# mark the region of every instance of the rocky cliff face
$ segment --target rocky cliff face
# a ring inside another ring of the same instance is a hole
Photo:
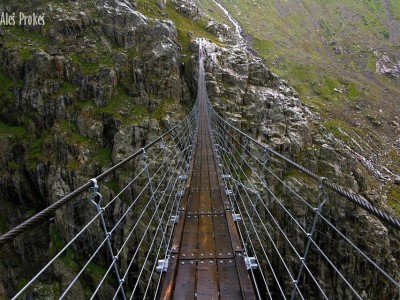
[[[2,154],[0,165],[0,232],[3,233],[71,191],[89,178],[129,155],[178,121],[188,110],[195,94],[197,61],[195,56],[190,59],[183,44],[187,39],[195,39],[194,32],[185,32],[188,20],[177,25],[167,19],[146,17],[137,8],[143,1],[111,0],[72,1],[26,4],[16,4],[12,1],[2,1],[0,11],[35,11],[46,15],[46,25],[41,27],[0,27],[0,78],[3,84],[0,88],[0,150]],[[206,42],[206,58],[207,86],[211,102],[226,119],[243,130],[323,176],[334,178],[336,182],[366,195],[374,203],[387,209],[384,202],[379,201],[379,181],[368,175],[368,171],[321,125],[320,118],[301,103],[296,91],[270,71],[261,60],[248,49],[235,46],[235,34],[229,27],[210,20],[207,26],[208,31],[218,35],[225,45]],[[65,224],[65,220],[83,221],[74,217],[79,209],[65,209],[55,216],[57,227],[47,224],[36,235],[43,235],[38,244],[19,242],[16,247],[3,250],[11,259],[0,263],[0,295],[10,295],[21,283],[15,278],[24,278],[24,272],[17,260],[21,256],[32,268],[49,258],[43,254],[52,250],[58,238],[68,240],[73,234]],[[376,241],[384,246],[383,262],[395,271],[399,260],[398,241],[388,238],[388,229],[379,222],[372,223],[365,213],[342,200],[333,200],[329,208],[351,237],[359,236],[371,251],[376,251]],[[287,183],[303,193],[316,193],[304,177],[288,176],[287,165],[276,169]],[[175,10],[190,20],[200,20],[201,13],[192,1],[176,1],[171,4]],[[71,275],[61,263],[52,274],[62,283]],[[148,1],[163,12],[171,8],[166,1]],[[84,296],[84,287],[78,285],[73,293],[78,299]],[[352,272],[360,273],[361,265],[351,265]],[[334,279],[326,278],[326,285],[335,286]],[[192,42],[192,53],[197,53],[196,43]],[[45,282],[39,293],[49,289]],[[57,287],[50,286],[52,293],[57,293]],[[117,215],[120,208],[116,207],[113,212]],[[355,217],[359,226],[353,227]],[[83,205],[79,210],[89,209]],[[106,187],[106,193],[113,193]]]
[[[234,45],[226,47],[219,47],[211,43],[204,42],[207,55],[206,63],[207,83],[210,99],[217,111],[234,125],[266,144],[298,162],[321,176],[325,176],[336,183],[364,196],[376,205],[385,210],[391,211],[385,200],[381,198],[382,182],[376,174],[358,159],[352,151],[341,141],[335,138],[322,124],[321,118],[302,104],[296,91],[270,71],[259,58],[245,48]],[[369,255],[379,258],[379,264],[384,265],[390,273],[399,278],[400,274],[398,270],[399,254],[397,250],[400,236],[378,221],[372,218],[364,211],[337,195],[330,193],[328,204],[323,208],[329,219],[353,241],[358,241]],[[363,291],[363,297],[373,299],[382,294],[396,296],[396,290],[391,288],[386,282],[379,287],[374,286],[373,282],[380,280],[378,275],[363,275],[364,265],[350,249],[345,249],[331,228],[324,227],[317,230],[325,233],[317,238],[326,246],[325,250],[332,258],[342,261],[341,265],[349,276],[354,275],[353,281],[355,286]],[[317,205],[318,184],[300,173],[283,164],[272,167],[288,186]],[[271,189],[281,196],[291,213],[306,223],[312,214],[293,201],[293,195],[287,188],[283,187],[275,177],[265,175]],[[329,286],[328,291],[329,297],[351,297],[345,291],[337,277],[330,276],[320,257],[317,255],[310,260],[316,273],[321,274],[323,284]],[[293,238],[296,249],[304,249],[304,244],[295,226],[286,225],[286,233]],[[272,213],[282,217],[280,208],[267,192],[264,197],[270,200]],[[285,240],[276,227],[273,232],[277,245],[285,245]],[[283,246],[280,253],[286,253],[287,261],[296,261],[296,256]],[[279,259],[274,255],[276,267],[284,275],[287,271],[279,266]],[[292,281],[284,282],[290,291]],[[317,294],[310,293],[307,297],[318,298]],[[343,251],[347,253],[344,257]]]
[[[12,1],[3,1],[0,5],[0,11],[11,13],[21,11],[45,15],[45,26],[0,26],[0,76],[1,80],[0,97],[0,138],[1,142],[0,181],[0,233],[5,232],[85,182],[89,178],[129,155],[176,123],[188,111],[194,92],[188,89],[194,76],[185,73],[177,30],[174,23],[166,19],[150,19],[135,9],[135,1],[98,0],[81,2],[67,1],[57,3],[42,1],[17,4]],[[18,257],[40,257],[43,252],[42,261],[46,260],[50,239],[45,239],[39,244],[30,248],[23,243],[14,250],[4,250],[10,257],[10,263],[1,260],[0,298],[12,294],[25,276],[23,268],[18,267]],[[74,219],[74,210],[66,210],[56,216],[56,223],[62,239],[69,239],[74,233],[68,231],[63,222]],[[58,272],[57,278],[68,276],[68,272]],[[50,230],[47,224],[42,235]],[[30,262],[34,270],[35,259]],[[81,292],[76,291],[78,298]]]

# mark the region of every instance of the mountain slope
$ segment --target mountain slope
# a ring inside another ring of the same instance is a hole
[[[400,198],[400,188],[390,183],[400,175],[400,60],[400,38],[398,34],[400,27],[400,6],[397,0],[350,1],[272,0],[249,0],[237,1],[219,0],[240,23],[251,44],[265,60],[268,67],[287,80],[299,92],[302,102],[322,116],[325,126],[344,142],[377,178],[386,179],[382,181],[383,185],[388,184],[387,191],[390,196],[393,207],[399,208]],[[208,16],[232,26],[228,19],[224,16],[212,0],[197,0],[200,6],[212,8],[203,10]],[[387,74],[379,74],[386,69]]]

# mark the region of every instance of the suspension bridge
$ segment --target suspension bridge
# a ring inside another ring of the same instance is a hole
[[[198,96],[192,110],[183,121],[152,142],[0,237],[0,257],[4,260],[12,253],[29,253],[30,257],[24,257],[24,273],[17,278],[6,278],[14,287],[5,287],[12,299],[52,298],[123,299],[372,299],[400,299],[399,254],[390,252],[386,245],[394,245],[399,238],[400,223],[398,219],[379,209],[363,198],[314,173],[265,145],[231,125],[216,112],[208,100],[204,71],[204,52],[199,41]],[[293,170],[299,181],[306,184],[308,192],[303,194],[284,177],[288,170]],[[368,238],[377,243],[371,247],[365,242]],[[36,247],[49,250],[37,252]]]

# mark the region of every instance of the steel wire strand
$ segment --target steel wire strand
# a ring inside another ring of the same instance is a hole
[[[281,202],[276,196],[268,187],[265,187],[271,195],[282,208],[291,218],[296,225],[305,233],[306,233],[306,231],[303,227],[298,221],[288,210]],[[264,207],[266,207],[266,206],[263,200],[262,202]],[[225,149],[222,150],[226,151],[227,153],[229,152]]]
[[[393,278],[366,254],[360,249],[349,239],[342,233],[341,233],[339,229],[334,226],[328,219],[319,212],[317,212],[320,218],[324,221],[338,234],[348,243],[355,249],[356,249],[358,253],[362,256],[369,262],[379,271],[390,281],[400,289],[400,283],[398,282]]]
[[[12,229],[6,233],[0,236],[0,246],[9,242],[15,239],[19,235],[24,232],[25,232],[43,221],[53,215],[56,210],[68,203],[78,195],[92,187],[92,182],[89,181],[84,184],[67,195],[58,200],[43,210],[17,226]],[[118,163],[102,173],[96,177],[96,181],[100,181],[116,170],[118,169],[134,158],[141,154],[141,150],[139,150]],[[167,136],[177,128],[183,125],[189,117],[188,115],[183,121],[176,125],[165,133],[148,144],[142,149],[146,150],[154,145],[164,137]]]
[[[163,241],[168,234],[167,232],[170,231],[168,242],[166,242],[167,247],[169,247],[172,239],[174,226],[175,225],[171,226],[171,230],[168,230],[168,225],[167,227],[168,222],[167,221],[165,225],[165,229],[162,235],[162,240],[158,248],[157,254],[154,261],[158,261],[162,246]],[[175,193],[173,202],[167,219],[168,220],[171,218],[176,203],[179,204],[182,198],[177,196]],[[192,155],[194,151],[194,147],[192,147],[192,151],[185,151],[185,156],[182,160],[182,164]],[[154,300],[157,295],[157,292],[159,288],[162,277],[160,274],[156,287],[156,290],[154,294]],[[174,183],[170,190],[175,190],[176,185],[181,181],[178,177],[175,177]],[[156,264],[154,264],[149,278],[152,278],[156,268]],[[150,286],[150,280],[147,286],[143,297],[146,297],[148,290]],[[169,249],[164,256],[164,260],[168,258],[169,254]],[[172,194],[169,194],[167,204],[170,200],[172,198]],[[192,135],[191,143],[192,141],[192,146],[195,142]],[[166,211],[166,207],[163,212],[163,217]],[[177,206],[175,215],[179,209]],[[133,291],[132,296],[135,295]]]
[[[315,208],[305,199],[295,191],[283,181],[269,168],[257,157],[247,149],[244,146],[241,142],[228,132],[226,131],[225,133],[230,136],[240,145],[241,145],[244,150],[264,169],[274,177],[281,183],[294,195],[302,202],[311,209]],[[265,180],[259,177],[262,184],[265,185]],[[259,171],[255,173],[258,175]],[[258,146],[260,145],[255,144]]]
[[[55,260],[61,256],[74,241],[92,224],[102,213],[103,212],[98,212],[86,225],[86,226],[82,228],[80,232],[75,235],[72,240],[68,242],[47,264],[29,281],[12,299],[16,299],[20,296],[21,296],[24,291],[34,282],[53,264]]]
[[[350,240],[346,237],[332,224],[319,212],[316,213],[326,222],[343,238],[368,261],[389,280],[398,287],[400,287],[400,284],[397,282],[387,273],[376,263],[370,258],[362,251]],[[257,159],[264,168],[266,169],[278,179],[280,180],[277,176],[260,162],[257,158],[253,156],[253,158]],[[279,201],[269,188],[263,184],[265,189],[266,188],[267,188],[270,194],[274,196],[275,199]],[[300,195],[299,198],[303,200],[304,203],[308,206],[312,208],[308,202],[304,200]],[[259,180],[263,180],[258,176],[258,172],[255,172],[253,168],[252,170]],[[248,167],[251,168],[251,167],[242,156],[241,157],[245,162]],[[308,268],[305,263],[305,265],[307,270],[311,277],[313,277],[313,276],[308,269]],[[269,212],[269,211],[265,205],[264,206]],[[313,278],[313,279],[316,283],[316,279]],[[236,150],[239,155],[241,154]],[[245,150],[249,153],[247,149]],[[306,233],[304,230],[302,232]],[[264,204],[263,200],[262,203]],[[236,142],[238,142],[237,139]]]
[[[163,182],[163,180],[166,176],[166,174],[170,171],[166,171],[168,172],[165,172],[163,178],[160,182],[160,183],[155,190],[155,192],[158,190],[161,185],[161,182]],[[123,246],[122,245],[120,252],[122,249],[122,247],[124,247],[127,241],[128,240],[129,240],[131,233],[130,233],[127,238]],[[138,223],[137,221],[132,231],[131,232],[135,229]],[[178,164],[175,169],[174,170],[180,169],[179,168]],[[169,183],[171,181],[173,177],[170,177]],[[148,202],[149,203],[151,202],[151,198]],[[178,155],[175,156],[178,157],[179,157],[179,153]],[[153,199],[154,195],[154,193],[152,196]],[[144,208],[143,212],[145,210]],[[146,207],[147,209],[147,206]]]
[[[344,276],[340,271],[334,264],[327,256],[317,244],[310,236],[309,238],[310,240],[317,249],[332,267],[336,272],[342,279],[354,294],[360,299],[361,299],[357,292]],[[307,236],[307,232],[302,229],[302,230]]]
[[[274,222],[281,233],[296,255],[300,259],[302,258],[292,243],[287,235],[284,231],[279,224],[276,219],[265,204],[254,185],[253,185],[234,155],[230,155],[236,163],[236,164],[240,169],[251,186],[251,188],[246,187],[242,182],[233,180],[243,188],[249,200],[251,205],[253,206],[253,210],[256,214],[269,238],[274,245],[274,243],[261,217],[258,212],[255,208],[255,204],[252,201],[250,196],[248,195],[247,190],[252,191],[260,201]],[[329,299],[328,298],[322,288],[319,284],[315,277],[309,269],[304,261],[303,264],[306,269],[325,299]],[[234,146],[233,147],[242,159],[244,159]],[[295,282],[294,277],[291,276],[291,279]],[[279,250],[275,248],[277,251],[279,254]],[[234,168],[237,176],[238,174]],[[296,287],[299,292],[301,291]],[[246,163],[249,167],[251,166]],[[276,195],[271,192],[274,196]]]
[[[110,233],[113,233],[120,223],[122,221],[132,208],[135,203],[136,205],[136,200],[138,200],[149,184],[149,182],[142,190],[135,200],[134,201],[128,208],[124,214],[123,214],[119,220],[110,231]],[[143,215],[142,213],[134,226],[125,239],[124,243],[122,245],[115,256],[115,257],[119,257],[123,249],[126,245],[130,239],[131,236],[135,230],[137,225],[139,224],[144,214],[145,209],[144,211],[143,209]],[[125,279],[125,276],[120,283],[118,287],[117,292],[120,290]],[[161,165],[157,171],[158,172],[161,168],[163,164],[167,161],[170,155],[168,155],[164,160],[162,165]],[[151,199],[147,202],[146,208],[146,210],[151,201]],[[166,174],[168,173],[170,169],[169,169],[164,173]],[[138,245],[138,249],[140,247],[141,243]],[[175,158],[178,156],[176,155],[173,157]],[[102,277],[105,279],[107,276]],[[165,179],[165,174],[164,177]],[[161,184],[162,180],[160,183]],[[154,218],[154,213],[153,216]]]
[[[171,228],[167,244],[169,249],[173,236],[174,230],[174,226],[171,226]],[[159,277],[156,288],[156,292],[153,299],[156,299],[159,288],[161,283],[162,277],[163,276],[159,276]],[[169,250],[165,253],[164,258],[164,260],[168,258],[169,258],[170,252],[170,250]],[[175,196],[175,200],[178,204],[181,202],[182,198],[180,196],[177,200],[176,194]],[[158,260],[160,251],[160,248],[159,250],[156,259],[157,260]],[[169,220],[171,217],[172,209],[169,216]],[[177,213],[176,211],[175,216]]]
[[[171,230],[168,230],[168,226],[166,226],[162,237],[163,239],[160,244],[157,253],[155,260],[156,262],[160,258],[160,254],[162,246],[162,242],[163,242],[166,236],[169,236],[168,241],[166,241],[167,248],[170,248],[171,242],[173,235],[173,231],[175,224],[172,225],[174,226],[170,226]],[[181,196],[177,196],[177,192],[174,195],[174,200],[169,213],[167,220],[170,220],[176,203],[175,215],[178,215],[179,207],[178,206],[182,199]],[[179,185],[184,186],[184,183],[179,184],[180,180],[176,177],[174,184],[171,190],[181,190],[181,186],[180,188]],[[159,288],[161,282],[162,276],[160,275],[155,288],[154,299],[156,299]],[[186,162],[193,153],[195,148],[192,148],[191,151],[187,151],[183,160],[181,161]],[[167,249],[164,255],[164,260],[168,259],[170,250]],[[156,268],[156,264],[154,264],[150,278],[152,277]],[[146,297],[148,291],[149,285],[148,285],[145,292],[144,297]],[[193,135],[191,141],[193,145],[195,143]],[[175,188],[177,181],[178,183],[178,189]],[[172,197],[171,193],[168,198]],[[168,235],[168,231],[170,232]]]
[[[236,199],[236,195],[227,195],[233,209],[233,214],[235,211],[235,206],[237,206],[240,215],[242,215],[239,205],[235,205],[235,203],[237,203]],[[259,299],[262,299],[260,292],[255,275],[253,270],[251,268],[251,273],[253,281],[255,285],[256,291]],[[242,245],[243,245],[247,244],[245,242],[244,235],[240,226],[239,225],[235,226],[237,227]],[[264,282],[265,287],[270,297],[272,300],[272,296],[267,283],[266,284],[266,279],[262,271],[260,273],[262,278]],[[251,248],[253,249],[253,253],[256,253],[254,246],[250,240]],[[217,155],[217,159],[221,164],[221,168],[223,165],[221,162],[221,159],[219,155]],[[246,224],[243,224],[245,228],[246,233],[248,233],[248,230]],[[225,185],[228,189],[229,188],[226,182],[225,181]],[[270,262],[268,256],[266,261]],[[211,132],[211,136],[214,138],[213,134]],[[235,198],[235,200],[232,200],[232,198]]]
[[[132,203],[127,209],[122,216],[117,222],[112,229],[111,232],[113,232],[116,228],[122,221],[122,220],[129,212],[139,199],[140,197],[150,184],[154,177],[154,175],[159,174],[157,173],[161,170],[165,163],[169,161],[167,158],[169,158],[169,156],[168,156],[166,157],[165,157],[162,163],[154,174],[151,178],[151,180],[149,180]],[[170,160],[170,163],[173,159],[174,159],[180,156],[177,154],[171,158],[174,158]],[[169,169],[164,173],[167,173],[171,170]],[[150,203],[149,203],[145,206],[147,207]],[[126,241],[123,243],[125,244],[128,242]],[[141,218],[142,214],[140,217]]]
[[[132,204],[127,210],[121,217],[115,225],[108,233],[107,237],[104,240],[102,244],[107,241],[118,226],[122,220],[130,210],[133,206]],[[73,285],[84,271],[88,264],[87,262],[84,266],[75,277],[73,280],[64,292],[61,297],[62,299],[66,294],[70,289],[71,289]],[[112,268],[116,261],[113,257],[113,260],[110,266]],[[110,203],[107,206],[102,208],[102,212],[104,212]],[[138,197],[140,197],[141,193],[146,189],[146,185],[142,190],[142,191]],[[94,255],[90,258],[89,262],[94,259]],[[119,256],[121,251],[119,251],[116,256],[117,257]],[[100,249],[101,248],[98,248],[95,253],[97,253]],[[125,246],[126,242],[126,240],[124,244]],[[131,183],[127,184],[130,185]],[[113,198],[116,199],[116,198],[117,197]]]
[[[130,237],[133,232],[133,231],[135,228],[132,230],[131,230],[127,238],[126,238],[124,243],[119,250],[117,255],[119,255],[125,246]],[[169,189],[168,188],[171,181],[173,177],[171,177],[165,190],[167,190],[167,189],[172,191],[174,189],[173,188],[178,180],[178,176],[176,176],[175,179],[174,186]],[[137,249],[139,249],[142,243],[144,238],[144,233],[142,239],[139,243],[137,247]],[[162,200],[165,195],[165,191],[164,191],[162,197],[158,203],[158,208],[160,204],[161,204]],[[166,209],[171,197],[171,196],[172,195],[168,196],[168,200],[164,209],[165,212]],[[154,217],[155,212],[152,217],[151,221],[150,221],[148,226],[150,226],[151,222]],[[117,293],[115,294],[117,294],[122,285],[121,284],[118,288]],[[123,279],[125,279],[125,276],[129,270],[126,271],[124,276]],[[163,220],[164,212],[161,218],[161,220]],[[180,166],[177,166],[176,169],[180,169]],[[148,227],[145,232],[146,234],[147,232],[149,227]],[[171,213],[173,209],[173,207],[172,206],[171,209]],[[166,175],[169,172],[165,172]],[[173,203],[174,205],[175,201],[175,199]],[[136,254],[136,252],[134,256],[135,258]],[[162,222],[160,222],[159,227],[161,223]],[[149,201],[150,202],[151,198]],[[166,224],[168,223],[167,221]]]
[[[271,190],[269,189],[268,185],[263,183],[263,188],[267,190],[270,195],[278,202],[283,209],[292,219],[299,228],[304,232],[306,232],[305,229],[297,220],[287,209]],[[262,182],[262,178],[257,174],[259,173],[250,166],[247,162],[243,156],[236,150],[237,153],[251,170],[253,174],[255,174],[257,178]],[[240,165],[237,161],[233,155],[232,156],[235,160],[237,164],[240,168],[248,181],[253,187],[252,191],[257,191],[257,189],[251,182]],[[260,196],[261,203],[268,212],[269,210],[264,201]],[[230,151],[222,147],[221,148],[225,153],[230,153]],[[314,207],[310,206],[310,207],[314,212]]]
[[[130,205],[114,227],[111,231],[112,233],[121,221],[128,213],[136,203],[137,202],[139,198],[150,184],[150,179],[142,189],[131,205]],[[168,156],[164,158],[161,164],[153,176],[157,174],[161,170],[165,163],[172,154],[173,156],[173,152],[169,152]],[[145,171],[147,167],[143,167],[139,174],[134,178],[134,181],[135,180]],[[156,157],[152,160],[151,160],[149,164],[155,162],[158,157],[162,154],[161,150]],[[116,195],[113,200],[104,207],[105,210],[117,197]],[[123,189],[125,191],[133,182],[133,180]],[[174,159],[180,154],[178,153],[179,154],[175,154]],[[185,152],[187,148],[183,150]],[[119,193],[118,198],[119,196],[121,193]],[[169,160],[172,161],[173,159]],[[169,170],[168,168],[167,173]]]
[[[325,184],[327,187],[354,203],[373,214],[381,220],[386,222],[395,228],[400,229],[400,220],[386,212],[379,209],[360,196],[352,193],[337,185],[328,181]],[[318,181],[320,177],[314,173],[306,168],[265,145],[256,140],[247,134],[243,132],[227,122],[222,117],[217,114],[213,108],[211,108],[216,117],[220,119],[229,127],[240,134],[246,137],[254,143],[258,145],[280,159],[285,161],[299,170]]]
[[[122,220],[127,213],[133,206],[142,194],[145,189],[146,189],[149,184],[149,181],[144,188],[143,187],[142,191],[137,197],[132,205],[128,208],[126,213],[121,217],[120,221]],[[134,227],[128,236],[128,237],[125,241],[122,248],[125,246],[130,237],[132,233],[136,228],[136,227],[141,219],[143,215],[142,213],[139,219],[136,223]],[[161,169],[165,162],[170,155],[169,156],[165,158],[162,164],[159,168],[156,173]],[[119,223],[119,221],[113,229],[114,230],[118,224]],[[169,168],[168,170],[165,172],[169,172]],[[119,255],[121,251],[119,251],[118,254]],[[150,202],[149,200],[148,205]],[[177,156],[176,154],[175,158]],[[148,206],[147,204],[146,208]],[[170,154],[172,153],[171,151]]]
[[[130,238],[137,226],[140,222],[151,202],[154,197],[154,193],[149,200],[148,200],[146,205],[143,209],[135,224],[125,240],[125,241],[122,246],[117,253],[116,257],[118,257]],[[137,254],[141,244],[143,242],[145,235],[143,235],[141,240],[131,261],[122,279],[124,281],[131,266]],[[91,300],[96,295],[104,281],[111,269],[111,265],[109,268],[102,278],[95,291],[93,294]],[[166,171],[162,179],[154,191],[155,194],[157,190],[158,190],[165,177],[167,173]],[[138,195],[135,200],[134,203],[138,200],[141,195]],[[153,214],[151,219],[153,219],[156,213],[156,209]],[[148,186],[153,177],[151,177],[151,178],[146,185],[147,186]],[[151,222],[149,222],[149,224],[146,230],[146,232],[147,232]],[[111,231],[111,232],[115,230],[116,226],[115,225]],[[129,206],[129,210],[131,209],[133,205]],[[166,160],[165,159],[162,165],[164,164]],[[175,157],[178,156],[177,154]],[[160,165],[159,170],[161,167]],[[143,193],[143,189],[142,192],[140,193]],[[171,159],[170,162],[172,161]]]
[[[358,299],[362,299],[361,297],[350,283],[335,265],[323,251],[314,240],[315,239],[310,238],[310,240],[314,246],[315,246],[319,253],[323,254],[322,255],[331,266],[342,279],[350,289],[353,293]]]
[[[316,243],[313,239],[309,238],[311,241],[317,248],[328,262],[334,269],[343,280],[350,289],[359,297],[358,293],[355,290],[352,286],[347,280],[333,263],[329,259],[322,250],[318,247]],[[306,236],[307,236],[307,233],[292,215],[286,209],[283,204],[281,204],[274,194],[272,194],[279,204],[280,204],[293,220],[296,223]]]
[[[241,201],[245,210],[248,220],[251,225],[263,252],[265,257],[269,263],[270,268],[272,272],[276,282],[283,297],[286,298],[282,288],[280,283],[277,277],[274,269],[271,264],[264,246],[258,233],[255,226],[254,222],[251,217],[247,207],[238,187],[236,182],[234,180],[234,184],[239,195],[239,198]],[[268,229],[265,228],[268,236],[275,250],[279,257],[289,276],[292,281],[294,281],[294,278],[291,273],[277,247],[269,233]],[[228,169],[233,170],[232,174],[238,175],[232,163],[232,169],[230,168]],[[252,243],[250,235],[248,229],[247,232],[248,241]],[[244,216],[241,211],[239,204],[238,207],[241,215]],[[246,191],[245,190],[247,198],[251,201]],[[255,254],[257,253],[252,245],[253,250]],[[299,291],[301,297],[304,299],[301,292]],[[264,281],[265,285],[268,285],[266,281]],[[265,278],[265,275],[262,277]],[[260,268],[262,271],[261,267]],[[263,273],[265,272],[260,272]]]
[[[136,283],[132,292],[130,299],[134,296],[136,290],[145,267],[148,260],[151,252],[150,250],[153,248],[155,239],[156,239],[156,234],[155,234],[150,247],[148,251],[147,250],[147,255],[144,262],[139,274],[138,279],[137,277]],[[156,233],[158,232],[160,227],[160,223],[159,222]],[[165,210],[164,208],[163,215],[165,214]]]
[[[282,234],[292,250],[293,250],[297,257],[301,260],[302,258],[301,256],[282,228],[279,224],[276,219],[270,211],[269,209],[264,206],[266,209],[269,215],[274,222],[276,226]],[[302,263],[304,267],[322,294],[325,299],[329,299],[328,298],[323,290],[320,286],[317,279],[315,277],[312,273],[312,272],[308,267],[304,260]],[[261,202],[262,203],[264,202],[263,201],[259,194],[255,192],[251,189],[245,186],[245,185],[238,181],[234,180],[238,184],[243,188],[253,193],[258,197]],[[258,217],[264,228],[265,224],[262,219],[257,212]]]
[[[146,168],[147,167],[143,167],[137,175],[127,184],[125,186],[118,194],[114,196],[114,198],[107,203],[104,207],[104,209],[106,209],[114,202],[118,199],[119,199],[119,196],[123,194],[139,177],[141,175],[145,172]],[[150,161],[149,164],[156,162],[163,153],[164,153],[165,149],[161,149]],[[168,143],[172,145],[176,138],[178,140],[177,144],[182,139],[182,135],[177,135],[173,137],[173,139]],[[177,132],[180,133],[184,133],[189,129],[185,126],[181,131]],[[146,151],[143,148],[138,151]]]
[[[90,257],[86,262],[85,264],[78,273],[73,279],[68,286],[64,291],[60,297],[59,299],[63,299],[69,291],[79,278],[81,274],[85,271],[87,267],[92,261],[99,252],[100,250],[111,236],[109,235],[107,235],[107,237],[103,239],[103,240],[94,253],[92,253]],[[110,265],[113,266],[115,261],[112,261],[114,262]]]
[[[279,281],[276,276],[275,271],[272,266],[272,264],[269,259],[269,257],[266,253],[264,248],[262,244],[260,243],[271,270],[280,290],[283,295],[284,295],[283,291],[280,285]],[[247,239],[250,243],[253,250],[253,253],[257,253],[255,249],[252,241],[249,235],[249,231],[245,223],[243,222],[247,236]],[[267,281],[261,267],[260,268],[261,272],[260,273],[263,279],[266,288],[271,298],[272,297],[267,282]],[[228,172],[232,174],[234,174],[233,173],[229,167],[229,165],[226,158],[222,157],[222,160],[225,161],[225,168],[230,171]],[[244,216],[240,207],[237,200],[236,201],[237,205],[236,205],[240,215]],[[243,245],[247,245],[243,237],[243,234],[241,234],[242,238],[242,241]],[[243,204],[244,202],[240,193],[238,189],[236,188],[239,194],[239,197],[242,201]],[[255,277],[252,270],[253,279],[255,279]],[[243,205],[246,210],[247,213],[247,209],[245,205]],[[258,281],[254,281],[256,285]],[[235,200],[236,199],[236,195],[234,195]],[[238,227],[240,231],[240,226],[238,226]],[[258,286],[257,285],[257,290],[258,290]]]
[[[172,234],[174,226],[170,226],[171,230],[168,230],[168,222],[166,222],[165,230],[164,231],[162,235],[162,240],[158,248],[157,254],[155,258],[155,262],[157,262],[160,257],[160,253],[162,248],[162,243],[166,237],[167,236],[169,237],[167,242],[166,243],[168,247],[169,248],[172,237]],[[168,216],[166,220],[170,220],[172,216],[174,209],[173,209],[176,203],[180,203],[180,199],[178,200],[175,193],[174,198],[174,200],[171,206]],[[156,296],[157,295],[162,276],[160,275],[156,286],[154,295]],[[155,270],[156,270],[156,264],[153,265],[152,271],[149,277],[152,278]],[[145,298],[147,295],[148,290],[150,286],[150,281],[147,286],[143,297]],[[167,250],[164,256],[164,260],[168,258],[169,252],[169,250]],[[177,182],[178,182],[178,178],[176,178],[175,183],[171,189],[172,191],[175,187]],[[170,194],[169,199],[173,196]],[[168,234],[168,231],[170,231],[170,234]]]

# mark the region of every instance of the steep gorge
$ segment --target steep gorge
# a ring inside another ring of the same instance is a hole
[[[233,30],[217,23],[201,23],[201,13],[192,1],[121,1],[100,0],[80,2],[47,2],[33,1],[24,5],[6,1],[0,7],[4,11],[42,12],[46,14],[46,27],[0,27],[0,79],[5,83],[1,88],[0,136],[1,144],[0,233],[5,232],[36,212],[52,203],[96,174],[130,154],[176,123],[190,108],[196,92],[196,43],[190,41],[203,34],[214,40],[206,43],[206,79],[211,102],[231,123],[323,176],[334,178],[336,182],[368,197],[370,201],[385,209],[391,210],[380,197],[381,185],[323,125],[319,116],[301,103],[297,92],[267,68],[260,58],[244,47],[237,48]],[[385,226],[377,221],[370,229],[371,222],[364,212],[341,200],[334,200],[330,210],[340,216],[336,222],[349,229],[358,224],[348,236],[371,236],[364,242],[375,251],[374,242],[383,245],[383,263],[398,275],[398,239],[391,239]],[[0,296],[12,294],[20,283],[24,271],[18,263],[18,256],[24,257],[32,266],[42,259],[40,252],[46,252],[54,241],[50,236],[31,248],[17,245],[10,263],[0,263],[0,271],[3,275],[0,281]],[[64,220],[72,220],[77,211],[66,211],[56,216],[60,238],[68,240],[72,234],[63,224]],[[311,193],[305,178],[286,176],[286,181],[300,190]],[[85,294],[79,287],[73,293],[77,298]],[[291,172],[284,166],[280,170],[282,177]],[[355,272],[359,273],[361,266],[350,266]],[[55,276],[59,278],[68,277],[66,272]],[[51,231],[51,226],[45,227],[44,233]],[[167,20],[168,16],[174,18],[177,23]],[[144,13],[151,11],[148,18]],[[112,194],[111,188],[104,188]]]

